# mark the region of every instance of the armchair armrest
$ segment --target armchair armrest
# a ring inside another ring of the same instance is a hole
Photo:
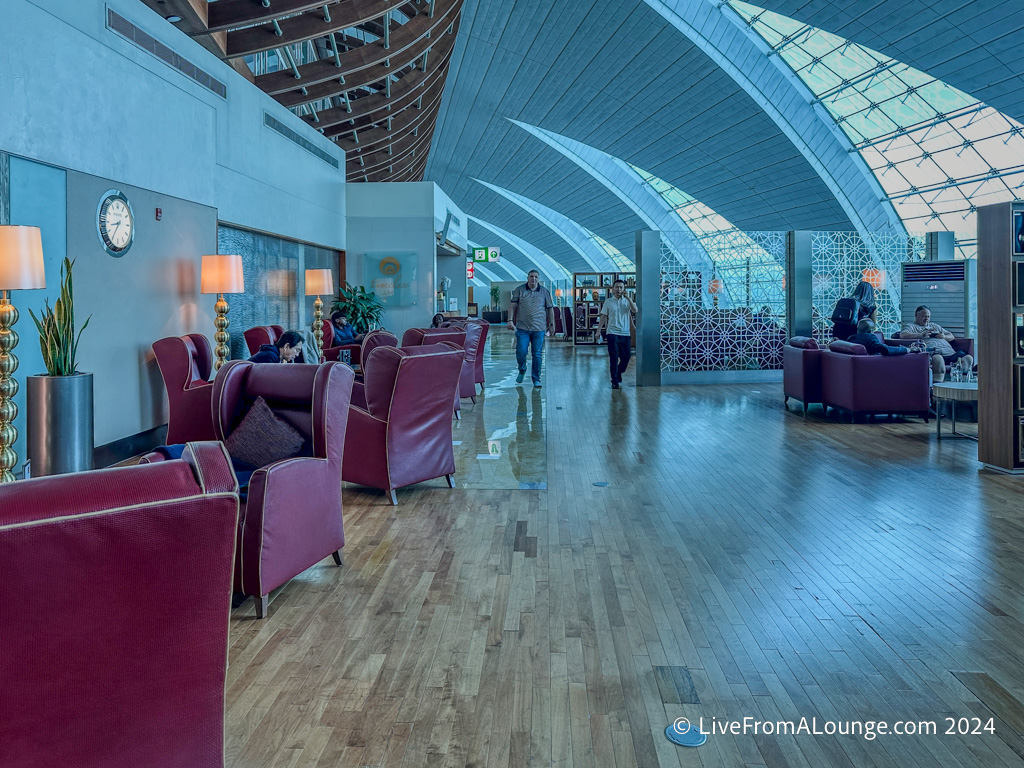
[[[344,545],[341,497],[340,470],[337,463],[325,458],[300,457],[283,460],[256,470],[252,475],[240,537],[241,549],[241,589],[246,595],[263,596],[320,560],[325,552],[340,550]]]

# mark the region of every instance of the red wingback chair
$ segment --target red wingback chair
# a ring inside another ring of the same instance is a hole
[[[166,389],[169,406],[169,419],[166,442],[172,444],[215,439],[211,408],[212,384],[209,379],[213,366],[213,357],[210,343],[203,334],[190,334],[182,337],[171,337],[159,340],[153,344],[153,349]]]
[[[0,762],[7,768],[145,766],[153,768],[221,768],[224,764],[224,705],[231,585],[238,510],[237,486],[223,447],[215,443],[191,443],[181,460],[42,478],[0,486],[0,581],[4,586],[4,619],[0,634]]]
[[[466,333],[465,329],[452,326],[446,327],[436,328],[410,328],[404,333],[402,341],[402,348],[443,343],[449,343],[464,349],[466,341]],[[461,419],[461,408],[460,399],[462,395],[462,387],[460,378],[460,391],[456,393],[454,401],[454,413],[456,419]]]
[[[261,365],[234,360],[221,368],[214,382],[214,407],[215,427],[218,439],[226,440],[257,397],[262,397],[275,414],[306,437],[307,443],[300,456],[283,460],[258,469],[250,479],[247,500],[242,506],[235,591],[255,597],[257,618],[265,616],[270,592],[331,554],[340,566],[344,539],[341,492],[341,468],[353,379],[353,369],[337,362],[320,365]]]
[[[323,352],[325,361],[341,361],[343,351],[348,351],[350,356],[350,364],[354,366],[359,364],[361,343],[357,343],[338,345],[332,345],[333,337],[333,325],[329,318],[322,320],[323,341],[324,347]]]
[[[250,355],[256,354],[262,344],[274,344],[284,332],[284,328],[279,325],[269,325],[267,326],[259,326],[246,330],[243,334]]]
[[[570,339],[574,339],[573,313],[572,308],[568,306],[564,306],[562,309],[565,332]]]
[[[930,356],[926,354],[911,354],[896,356],[869,355],[863,345],[834,340],[822,354],[822,401],[824,405],[843,409],[855,416],[859,414],[910,414],[919,415],[928,420],[931,399],[929,382]]]
[[[811,403],[822,403],[822,376],[821,363],[822,351],[812,337],[792,337],[783,350],[783,363],[784,405],[791,397],[803,403],[805,416]]]
[[[561,307],[555,307],[554,313],[555,327],[555,335],[565,335],[564,315]]]
[[[481,334],[476,353],[474,367],[474,382],[480,385],[482,391],[485,383],[484,369],[483,365],[485,344],[489,331],[490,324],[482,320],[475,323],[481,327]]]
[[[457,391],[465,354],[463,349],[450,344],[437,344],[404,348],[382,347],[373,351],[367,358],[363,388],[365,408],[353,404],[350,408],[346,460],[342,469],[343,479],[361,485],[383,489],[389,494],[392,504],[398,505],[395,489],[446,475],[450,487],[454,487],[455,464],[452,443],[451,410]]]

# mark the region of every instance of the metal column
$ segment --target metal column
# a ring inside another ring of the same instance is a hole
[[[812,233],[804,231],[791,231],[787,233],[785,274],[786,284],[786,298],[787,332],[789,337],[802,336],[813,337],[813,303],[812,256]]]
[[[661,330],[660,326],[661,312],[660,306],[661,286],[661,232],[652,230],[639,230],[635,235],[636,292],[637,316],[636,386],[661,386]]]

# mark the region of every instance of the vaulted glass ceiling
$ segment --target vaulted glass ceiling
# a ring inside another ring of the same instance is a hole
[[[833,34],[739,0],[728,0],[728,5],[781,56],[834,119],[870,167],[908,231],[955,231],[961,257],[975,255],[976,206],[1015,199],[1024,183],[1024,126],[967,94],[923,72]]]

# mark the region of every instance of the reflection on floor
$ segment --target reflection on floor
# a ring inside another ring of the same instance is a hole
[[[543,490],[547,488],[547,461],[545,427],[545,389],[533,387],[528,376],[523,384],[515,384],[517,370],[511,332],[492,326],[484,352],[485,391],[477,396],[475,405],[468,399],[462,400],[462,420],[454,422],[453,434],[456,462],[456,480],[458,488],[481,489]],[[430,487],[444,487],[446,481],[442,478],[422,485]]]

